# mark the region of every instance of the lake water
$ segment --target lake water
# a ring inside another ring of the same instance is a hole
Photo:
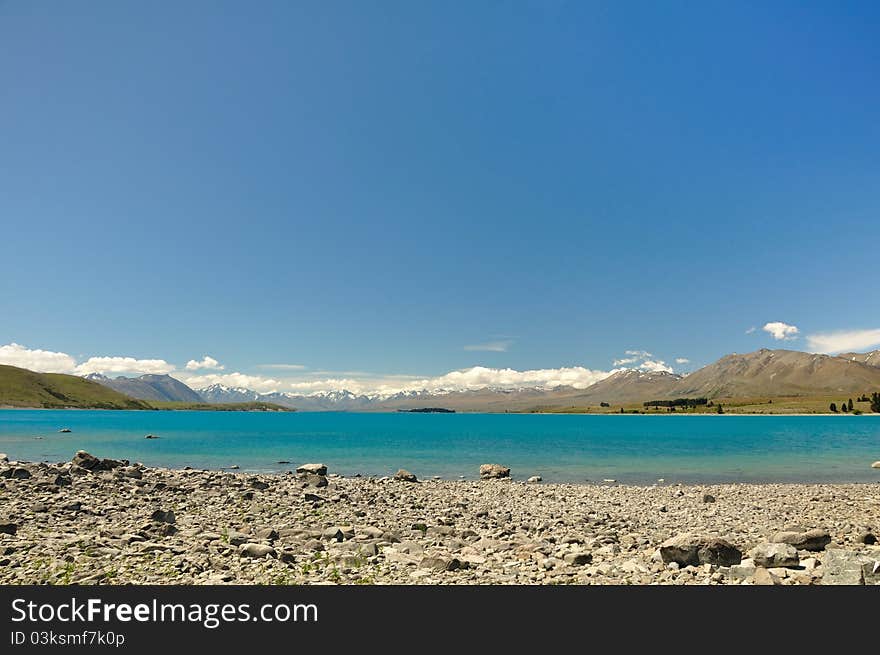
[[[237,464],[244,471],[286,471],[303,462],[323,462],[339,474],[388,475],[403,467],[423,478],[438,475],[448,479],[478,477],[479,464],[496,462],[511,467],[515,480],[538,474],[546,481],[597,482],[610,478],[622,483],[649,483],[663,477],[667,482],[880,482],[880,470],[870,468],[873,461],[880,460],[880,415],[848,416],[685,416],[354,413],[281,413],[154,411],[0,410],[0,450],[12,459],[55,462],[69,460],[79,448],[100,457],[123,458],[153,466],[206,468],[217,469]],[[143,439],[148,432],[161,437],[154,440]],[[58,433],[59,428],[70,428],[72,433]],[[276,463],[288,459],[292,465]]]

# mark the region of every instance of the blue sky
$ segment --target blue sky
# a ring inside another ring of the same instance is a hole
[[[647,360],[685,371],[731,352],[770,347],[827,350],[880,344],[880,303],[875,292],[880,169],[879,7],[876,3],[712,2],[332,2],[40,3],[0,2],[0,342],[7,361],[46,367],[31,349],[68,354],[78,366],[93,356],[163,361],[177,370],[210,354],[224,369],[194,368],[184,375],[242,375],[301,381],[430,377],[477,365],[518,371],[575,367],[606,372],[630,350],[651,352]],[[775,339],[769,321],[798,327]],[[817,342],[814,335],[849,334]],[[140,371],[163,367],[134,362]]]

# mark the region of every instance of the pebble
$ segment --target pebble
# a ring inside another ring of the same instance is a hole
[[[866,535],[877,532],[873,522],[880,499],[879,485],[740,484],[691,486],[491,483],[477,480],[429,480],[422,484],[398,484],[369,477],[330,477],[324,464],[313,464],[297,474],[244,474],[230,470],[170,470],[85,455],[78,460],[92,466],[17,462],[0,457],[3,497],[0,507],[0,584],[219,584],[557,584],[561,582],[600,584],[820,584],[829,570],[828,580],[876,585],[877,548]],[[689,538],[670,558],[667,540],[689,534]],[[725,499],[707,508],[702,502],[706,494]],[[320,496],[310,482],[322,484]]]

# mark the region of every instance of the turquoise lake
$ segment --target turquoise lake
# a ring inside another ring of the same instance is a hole
[[[55,462],[68,460],[81,448],[99,457],[122,458],[154,466],[221,469],[236,464],[244,471],[286,471],[301,463],[320,461],[339,474],[388,475],[403,467],[423,478],[438,475],[448,479],[477,478],[479,464],[496,462],[510,467],[515,480],[541,474],[545,481],[600,482],[607,478],[630,484],[649,483],[663,477],[666,482],[880,482],[880,470],[870,468],[873,461],[880,460],[880,416],[637,416],[478,414],[196,412],[182,411],[0,410],[0,450],[12,459]],[[148,432],[161,438],[143,439]],[[71,428],[71,433],[58,433],[60,428]]]

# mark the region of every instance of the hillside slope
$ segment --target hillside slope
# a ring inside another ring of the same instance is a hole
[[[794,351],[762,349],[751,353],[729,355],[683,378],[671,390],[670,395],[680,397],[739,397],[812,395],[832,393],[860,393],[880,388],[880,367],[873,366],[854,360],[839,357]]]
[[[203,397],[182,382],[168,375],[145,374],[135,378],[120,376],[112,378],[99,374],[89,374],[86,378],[133,398],[150,401],[167,401],[197,403],[205,402]]]
[[[39,373],[16,367],[0,364],[0,406],[24,407],[63,408],[132,409],[151,409],[147,403],[131,398],[99,384],[81,377],[63,374]]]

